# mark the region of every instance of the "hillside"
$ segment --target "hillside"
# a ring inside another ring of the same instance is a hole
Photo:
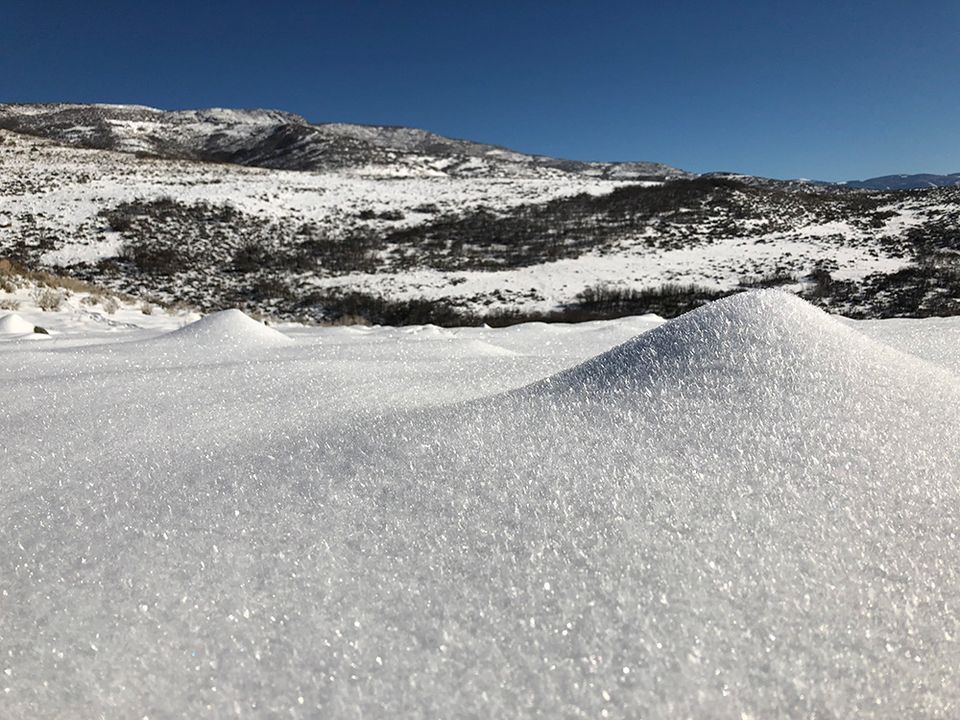
[[[653,162],[589,163],[526,154],[491,145],[449,138],[419,129],[340,123],[312,124],[296,114],[269,110],[210,109],[178,111],[166,111],[138,106],[53,104],[41,105],[0,105],[0,128],[46,138],[77,147],[118,151],[173,159],[218,162],[277,169],[317,171],[355,169],[370,174],[432,177],[554,177],[571,174],[612,179],[659,180],[690,175],[680,170]]]
[[[887,190],[916,189],[934,187],[948,187],[960,185],[960,172],[946,175],[928,174],[908,174],[890,175],[860,180],[846,181],[843,185],[856,189]]]
[[[333,321],[346,315],[378,323],[498,324],[525,318],[576,319],[653,312],[669,317],[740,288],[778,286],[802,294],[817,305],[856,317],[948,315],[960,313],[960,187],[880,192],[723,174],[642,181],[610,179],[616,168],[565,163],[408,129],[337,125],[313,126],[292,115],[263,111],[207,111],[164,113],[146,108],[87,106],[2,106],[8,124],[15,107],[20,129],[57,138],[0,130],[0,254],[29,267],[67,273],[109,289],[166,304],[183,301],[205,310],[238,307],[284,319]],[[335,144],[280,147],[261,142],[279,127],[310,127]],[[309,166],[313,171],[248,165]]]

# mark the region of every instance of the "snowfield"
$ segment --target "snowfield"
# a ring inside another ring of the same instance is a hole
[[[110,325],[76,311],[0,313],[2,480],[0,484],[0,715],[6,718],[384,717],[839,718],[948,718],[960,715],[960,536],[960,318],[856,322],[836,319],[784,292],[758,291],[730,297],[668,322],[649,316],[577,325],[528,324],[502,329],[265,326],[235,310],[194,318],[122,311]]]
[[[235,306],[289,320],[341,318],[337,297],[353,292],[397,302],[424,300],[480,315],[506,310],[546,314],[578,302],[584,291],[606,286],[635,291],[691,283],[717,293],[770,281],[794,292],[811,291],[815,271],[826,283],[809,297],[836,312],[865,317],[955,314],[960,303],[956,266],[954,230],[960,220],[960,194],[954,189],[882,194],[842,193],[754,178],[748,183],[693,189],[686,184],[632,179],[617,170],[564,172],[557,168],[521,162],[515,173],[463,170],[504,154],[420,158],[414,166],[395,158],[315,172],[171,159],[71,146],[0,129],[0,254],[30,267],[50,269],[159,303],[185,302],[209,310]],[[238,138],[279,117],[201,113],[205,133],[221,122],[223,139]],[[336,136],[400,143],[399,154],[424,140],[417,130],[341,127]],[[688,193],[687,200],[652,200],[641,193],[617,205],[616,196],[640,188]],[[125,126],[124,139],[135,144],[152,133]],[[132,107],[131,116],[157,112]],[[931,267],[940,274],[929,284]]]

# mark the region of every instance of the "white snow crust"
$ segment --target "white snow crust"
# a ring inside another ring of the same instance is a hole
[[[220,313],[170,335],[159,329],[95,334],[70,324],[51,343],[0,344],[0,463],[0,713],[5,717],[296,717],[949,718],[960,712],[960,565],[960,387],[956,351],[935,338],[960,335],[960,320],[843,323],[784,293],[765,291],[731,297],[667,323],[648,317],[573,326],[532,324],[506,329],[282,328],[282,335],[237,313]],[[210,353],[229,339],[254,348],[269,337],[270,353]]]

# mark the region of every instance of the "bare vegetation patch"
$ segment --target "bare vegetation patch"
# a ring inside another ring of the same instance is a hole
[[[32,292],[32,297],[37,307],[46,312],[59,310],[64,299],[63,293],[51,288],[38,287]]]

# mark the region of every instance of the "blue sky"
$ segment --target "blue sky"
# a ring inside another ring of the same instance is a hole
[[[400,2],[204,2],[68,2],[3,0],[0,27],[0,102],[55,101],[137,103],[164,108],[269,107],[294,111],[313,121],[341,121],[408,125],[533,152],[580,159],[656,160],[694,171],[729,170],[770,176],[842,180],[899,172],[960,172],[960,1],[849,1],[579,2]]]

